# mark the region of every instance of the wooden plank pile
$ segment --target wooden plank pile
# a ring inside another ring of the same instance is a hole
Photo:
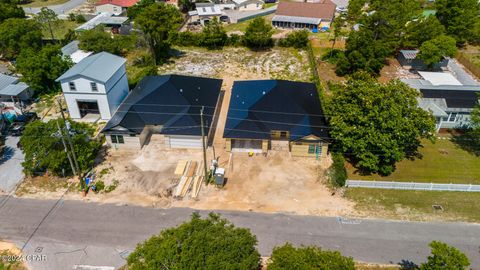
[[[200,190],[203,177],[201,174],[202,170],[197,161],[190,161],[182,160],[178,162],[175,172],[176,175],[181,175],[179,183],[175,189],[173,194],[175,198],[183,198],[187,196],[188,192],[192,191],[191,192],[190,197],[193,198],[197,198]]]

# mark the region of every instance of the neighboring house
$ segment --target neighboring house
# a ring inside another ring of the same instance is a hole
[[[126,13],[127,9],[128,8],[136,4],[139,0],[100,0],[100,1],[96,3],[96,8],[95,8],[97,13],[102,13],[106,12],[111,13],[117,16],[121,14]]]
[[[328,149],[329,139],[327,123],[323,113],[319,96],[315,85],[311,83],[298,82],[279,80],[256,80],[252,81],[236,81],[233,86],[225,128],[223,136],[226,140],[226,151],[241,152],[265,153],[271,150],[290,151],[292,156],[325,157]]]
[[[72,119],[93,122],[100,120],[109,120],[115,112],[120,104],[128,93],[129,90],[125,64],[126,60],[118,56],[106,52],[102,52],[87,57],[82,60],[71,68],[57,79],[56,81],[61,83],[62,90],[68,107],[69,114]]]
[[[464,129],[470,126],[471,113],[474,107],[479,104],[480,85],[462,85],[452,74],[445,72],[419,72],[423,79],[401,79],[411,87],[420,91],[422,97],[418,99],[419,105],[421,108],[432,113],[436,120],[436,125],[437,131],[441,129]]]
[[[138,149],[151,142],[155,142],[160,148],[191,148],[198,149],[202,148],[202,139],[200,111],[204,106],[204,131],[207,138],[213,135],[212,119],[215,114],[221,88],[222,80],[178,75],[164,75],[160,76],[146,76],[130,93],[120,106],[118,110],[102,131],[106,136],[108,144],[117,148],[134,148]]]
[[[108,28],[112,29],[113,32],[118,32],[121,27],[127,24],[128,18],[129,17],[121,17],[113,16],[113,14],[109,12],[105,12],[99,14],[85,23],[77,27],[77,28],[74,30],[79,32],[93,29],[100,25],[102,25]]]
[[[335,15],[336,5],[329,0],[321,0],[317,3],[295,2],[280,2],[277,8],[275,15],[272,20],[272,25],[276,27],[287,28],[305,28],[314,30],[315,29],[319,30],[321,29],[325,30],[329,29]]]
[[[264,2],[260,0],[232,0],[232,1],[235,5],[234,10],[245,11],[258,10],[263,8]]]
[[[419,52],[419,50],[400,50],[398,55],[397,58],[401,66],[406,69],[423,70],[427,70],[428,66],[421,60],[417,58],[417,56]],[[446,68],[448,65],[449,60],[445,58],[440,62],[438,64],[434,65],[432,69],[434,70],[438,70]]]
[[[222,11],[222,9],[221,5],[217,5],[213,3],[196,3],[196,9],[192,11],[188,12],[189,18],[189,22],[191,23],[195,23],[197,22],[203,25],[207,24],[209,21],[216,17],[220,20],[222,16],[226,16],[225,15]]]
[[[86,52],[82,50],[80,50],[78,46],[80,42],[78,40],[74,40],[63,47],[61,49],[62,55],[65,57],[70,57],[70,58],[73,62],[74,63],[78,63],[85,58],[91,55],[93,53],[91,52]]]
[[[16,103],[21,101],[23,102],[27,101],[32,97],[34,93],[32,89],[26,84],[22,82],[20,82],[19,78],[3,74],[0,73],[0,102],[7,103],[13,103],[11,104],[6,104],[10,106]]]

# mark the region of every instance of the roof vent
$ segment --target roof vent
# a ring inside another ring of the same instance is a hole
[[[179,91],[183,93],[183,89],[179,89]]]
[[[202,88],[199,86],[198,89],[199,90]]]
[[[267,93],[264,91],[261,93],[264,95]]]
[[[242,104],[245,104],[244,100],[243,102],[242,100]]]
[[[236,97],[239,98],[239,97],[238,93]]]
[[[199,100],[197,97],[196,99],[197,103]]]

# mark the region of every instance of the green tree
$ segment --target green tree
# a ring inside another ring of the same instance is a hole
[[[371,77],[364,73],[356,73],[344,84],[333,84],[330,88],[333,93],[327,104],[331,129],[330,134],[335,141],[337,149],[346,155],[359,170],[365,173],[379,173],[385,175],[392,173],[395,168],[395,163],[405,158],[415,156],[423,138],[434,139],[433,135],[435,131],[435,121],[431,114],[419,108],[417,103],[418,91],[397,80],[393,80],[385,84],[381,84]]]
[[[466,269],[470,264],[470,262],[466,255],[456,248],[448,245],[444,243],[436,241],[432,241],[429,245],[431,247],[431,251],[432,255],[428,257],[428,261],[420,266],[420,270],[459,270]]]
[[[336,251],[321,250],[320,248],[312,246],[296,248],[288,243],[282,246],[274,248],[268,266],[268,270],[289,270],[293,269],[300,270],[311,270],[315,269],[320,270],[355,270],[353,258],[342,256],[340,252]]]
[[[1,1],[0,2],[0,23],[1,23],[7,19],[12,18],[25,18],[25,14],[22,8],[17,6],[17,3],[14,2],[9,0],[3,0]]]
[[[423,42],[433,39],[445,33],[445,28],[435,16],[427,16],[419,19],[408,23],[406,28],[406,32],[403,38],[402,45],[403,48],[416,48],[420,47]]]
[[[19,54],[20,50],[30,48],[34,49],[38,49],[41,45],[42,39],[42,34],[41,27],[36,21],[32,20],[28,20],[16,18],[11,18],[4,21],[0,26],[0,55],[3,55],[3,57],[9,59],[13,59]]]
[[[25,156],[25,160],[22,164],[24,171],[28,176],[38,172],[47,172],[57,175],[62,175],[64,172],[67,176],[72,174],[71,168],[61,140],[61,136],[57,127],[57,122],[63,127],[63,121],[60,119],[54,119],[45,123],[41,121],[35,121],[27,125],[20,140]],[[87,124],[71,121],[70,135],[71,134],[75,152],[81,171],[85,172],[92,167],[96,156],[103,142],[93,139],[94,128]]]
[[[128,8],[127,11],[127,16],[132,20],[134,20],[138,14],[142,11],[147,7],[156,3],[156,0],[141,0],[134,5]]]
[[[285,47],[304,48],[307,46],[309,40],[308,39],[309,34],[307,30],[301,30],[299,31],[294,31],[289,34],[284,38],[279,40],[279,46]]]
[[[257,243],[256,237],[247,229],[241,228],[236,228],[231,223],[217,215],[212,213],[206,219],[202,219],[199,214],[194,213],[190,221],[182,224],[175,228],[166,229],[159,234],[138,245],[136,249],[127,257],[128,269],[133,270],[184,269],[242,269],[251,270],[258,269],[260,261],[260,255],[255,247]]]
[[[53,31],[54,27],[58,25],[59,21],[58,17],[54,11],[46,7],[42,7],[40,12],[35,16],[35,20],[46,29],[50,32],[51,38],[52,40],[56,40],[55,39]]]
[[[183,21],[183,18],[180,12],[175,6],[162,3],[156,3],[143,9],[136,17],[135,22],[140,28],[143,33],[148,44],[151,52],[154,57],[155,65],[156,65],[158,61],[162,61],[168,57],[171,43]]]
[[[418,58],[422,60],[430,69],[436,64],[440,62],[444,57],[454,57],[457,51],[456,42],[454,38],[445,35],[441,35],[434,39],[425,42],[421,45],[420,49],[420,53],[418,54]]]
[[[329,170],[329,176],[331,185],[335,187],[344,187],[347,179],[347,171],[345,167],[345,160],[342,154],[340,153],[334,153],[336,152],[332,153],[332,160],[333,162]]]
[[[187,12],[194,9],[196,1],[197,2],[203,2],[203,0],[201,1],[183,0],[179,0],[178,3],[179,7],[182,11],[183,12]]]
[[[267,23],[263,17],[257,17],[251,21],[247,27],[245,34],[243,38],[246,46],[252,49],[257,49],[261,50],[263,49],[270,48],[273,44],[272,36],[273,34],[273,30],[271,25]]]
[[[58,84],[54,81],[70,68],[73,64],[70,59],[65,59],[62,54],[60,46],[46,45],[40,51],[28,50],[22,51],[18,57],[16,67],[18,72],[23,75],[22,80],[35,90],[36,95],[51,92],[58,88]]]
[[[102,26],[91,30],[84,31],[78,36],[79,44],[79,48],[86,51],[91,51],[95,53],[101,52],[103,51],[118,55],[123,56],[129,51],[135,48],[137,40],[137,35],[115,35],[112,37],[110,33],[105,32]]]
[[[202,34],[202,45],[208,48],[209,49],[217,49],[221,48],[226,44],[228,37],[225,30],[222,25],[216,17],[214,17],[211,21],[207,23],[203,29]]]
[[[473,26],[479,21],[480,5],[477,0],[437,0],[435,3],[436,15],[440,22],[445,26],[447,34],[455,38],[458,44],[461,45],[468,41],[472,41],[475,36],[473,32]]]

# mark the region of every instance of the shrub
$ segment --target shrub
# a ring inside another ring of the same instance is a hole
[[[179,32],[176,36],[174,40],[174,43],[179,46],[199,46],[202,39],[202,38],[201,34],[198,34],[188,31],[184,32]]]
[[[345,57],[343,51],[339,49],[329,49],[322,55],[321,59],[322,61],[326,61],[333,64],[337,64],[340,58]]]
[[[295,31],[289,34],[288,34],[286,38],[280,39],[278,45],[282,47],[284,47],[305,48],[307,46],[309,33],[307,30],[303,30],[299,31]]]
[[[113,183],[105,188],[105,193],[109,193],[115,190],[116,188],[116,186],[117,188],[119,184],[118,180],[114,180]]]
[[[243,228],[237,228],[232,224],[218,215],[210,213],[207,219],[202,219],[198,213],[194,213],[190,221],[184,223],[175,228],[170,228],[163,231],[137,246],[137,248],[127,257],[128,269],[132,270],[169,269],[240,269],[251,270],[258,269],[260,260],[260,255],[256,248],[257,240],[255,236],[247,229]]]
[[[242,44],[242,36],[241,36],[237,34],[231,34],[228,38],[226,44],[228,46],[241,46]]]
[[[296,248],[288,243],[283,246],[274,248],[268,266],[268,270],[289,270],[293,269],[300,270],[321,269],[330,270],[355,270],[354,262],[351,257],[344,257],[340,252],[336,251],[321,250],[320,248],[312,246],[310,247],[304,247]]]
[[[332,186],[337,187],[342,187],[345,185],[347,178],[347,172],[345,166],[344,167],[345,160],[342,154],[340,153],[333,153],[332,156],[333,163],[330,168],[329,173],[330,182]]]
[[[99,180],[95,182],[95,188],[96,186],[95,193],[98,193],[105,189],[105,185],[103,181]]]
[[[75,21],[78,23],[85,23],[87,21],[85,17],[83,15],[79,14],[75,16]]]

